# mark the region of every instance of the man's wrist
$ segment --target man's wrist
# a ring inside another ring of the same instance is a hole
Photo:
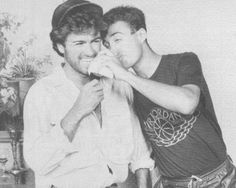
[[[148,168],[139,168],[141,169],[137,169],[135,172],[137,184],[138,188],[151,188],[152,186],[150,175],[150,172]]]
[[[71,142],[79,125],[79,123],[82,119],[84,116],[82,110],[80,113],[79,109],[76,113],[72,108],[63,119],[62,119],[60,124],[62,129],[63,129],[64,133],[69,139]]]
[[[135,78],[134,79],[135,75],[135,74],[129,71],[127,71],[124,75],[124,76],[123,80],[127,82],[131,85],[132,85],[133,81]]]

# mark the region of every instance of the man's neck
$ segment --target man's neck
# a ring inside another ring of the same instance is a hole
[[[160,63],[161,59],[162,56],[156,53],[150,48],[148,44],[145,44],[143,48],[143,55],[139,61],[137,62],[133,68],[137,75],[144,78],[149,78],[153,75]]]
[[[65,72],[67,78],[72,81],[75,85],[76,87],[80,89],[83,86],[90,81],[89,77],[86,75],[80,73],[75,70],[67,63],[66,62],[63,68]]]

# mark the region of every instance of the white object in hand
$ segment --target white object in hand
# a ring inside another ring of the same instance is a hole
[[[98,57],[96,58],[92,61],[91,60],[88,70],[88,74],[90,74],[88,75],[93,74],[97,76],[102,77],[112,78],[114,77],[113,73],[108,67],[102,66],[102,63],[100,58]]]

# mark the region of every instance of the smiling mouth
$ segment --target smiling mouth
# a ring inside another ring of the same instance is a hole
[[[82,59],[81,62],[86,63],[90,63],[95,59]]]
[[[90,58],[88,59],[81,59],[81,61],[88,61],[89,62],[93,60],[95,58]]]

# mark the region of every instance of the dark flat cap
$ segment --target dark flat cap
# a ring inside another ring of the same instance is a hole
[[[103,12],[103,8],[98,5],[85,0],[67,0],[58,6],[55,10],[53,14],[52,21],[52,26],[53,28],[57,28],[65,17],[69,13],[73,10],[77,8],[86,8],[88,5],[90,9],[88,10],[92,13],[95,13],[102,16]]]

